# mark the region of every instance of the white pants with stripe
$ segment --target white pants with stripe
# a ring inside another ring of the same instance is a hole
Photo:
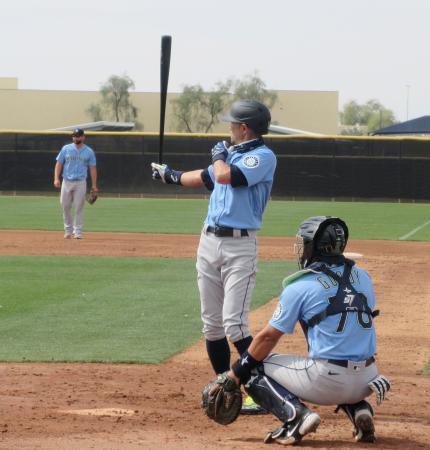
[[[365,362],[348,361],[348,367],[342,367],[329,363],[325,360],[315,359],[292,355],[271,354],[264,361],[264,373],[302,400],[321,405],[355,404],[373,393],[367,384],[379,373],[375,362],[365,367]]]
[[[198,285],[200,293],[201,309],[201,316],[203,323],[203,332],[207,340],[213,341],[221,339],[227,336],[232,343],[249,336],[248,315],[250,307],[252,292],[254,288],[257,268],[257,240],[255,231],[249,231],[249,236],[241,237],[218,237],[205,231],[206,226],[202,232],[198,249],[197,258]]]
[[[79,235],[82,233],[83,223],[83,212],[85,201],[87,184],[85,180],[73,181],[65,180],[63,179],[61,190],[60,202],[63,210],[64,229],[65,233]],[[72,204],[75,210],[75,218],[73,221],[72,212]]]

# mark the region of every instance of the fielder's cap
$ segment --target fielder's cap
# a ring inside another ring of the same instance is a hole
[[[72,135],[74,137],[80,137],[85,135],[84,130],[80,128],[77,128],[73,130]]]
[[[243,123],[247,125],[252,129],[259,134],[266,134],[271,120],[271,115],[269,109],[263,104],[255,100],[236,100],[231,106],[230,113],[223,117],[221,121],[239,123]]]

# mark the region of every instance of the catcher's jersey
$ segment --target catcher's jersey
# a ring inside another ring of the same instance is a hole
[[[357,312],[348,312],[348,313],[329,316],[313,327],[309,327],[307,331],[310,358],[353,360],[351,361],[363,361],[375,354],[376,346],[376,338],[375,329],[370,318],[364,313],[359,317]],[[321,272],[315,273],[309,272],[285,287],[282,293],[277,307],[269,323],[275,328],[284,333],[292,333],[297,322],[301,320],[306,322],[316,314],[320,313],[328,306],[330,298],[336,295],[338,285],[336,281]],[[370,277],[367,272],[354,265],[351,272],[350,280],[356,291],[364,294],[371,310],[375,309],[375,295]],[[344,266],[333,266],[329,268],[339,275],[343,273]]]
[[[96,166],[96,159],[94,151],[89,146],[85,145],[79,150],[74,143],[63,146],[56,159],[58,161],[63,165],[63,171],[62,175],[64,179],[71,181],[86,180],[89,166]]]
[[[225,162],[230,165],[236,165],[246,178],[248,185],[244,186],[233,187],[229,184],[220,184],[215,181],[213,165],[209,166],[209,173],[214,184],[214,189],[211,195],[205,224],[212,226],[220,226],[245,229],[260,229],[264,211],[270,196],[276,164],[276,156],[266,145],[262,145],[247,151],[236,151],[233,146]]]

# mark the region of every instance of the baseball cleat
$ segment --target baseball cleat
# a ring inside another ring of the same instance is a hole
[[[240,413],[240,414],[245,415],[256,415],[269,414],[266,410],[256,403],[250,395],[248,395],[243,401],[242,407]]]
[[[64,235],[64,239],[70,239],[72,238],[72,234],[68,233],[65,233]]]
[[[357,442],[368,442],[372,443],[376,441],[375,430],[373,418],[374,414],[372,407],[367,401],[363,400],[353,405],[339,405],[335,411],[336,413],[339,409],[343,409],[354,426],[353,436]]]
[[[375,433],[375,429],[373,420],[373,416],[370,408],[366,407],[363,404],[363,408],[356,411],[355,414],[355,424],[356,428],[355,435],[355,440],[358,442],[372,442],[372,443],[376,441]]]
[[[73,235],[74,239],[82,239],[82,235],[80,234],[75,234]]]
[[[316,431],[321,421],[320,417],[309,409],[305,407],[303,407],[294,420],[290,422],[286,422],[283,426],[267,434],[264,440],[264,443],[269,443],[276,442],[282,445],[292,445],[300,442],[305,435]]]

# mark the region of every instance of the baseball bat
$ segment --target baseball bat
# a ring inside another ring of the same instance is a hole
[[[161,37],[161,49],[160,72],[160,120],[159,143],[159,164],[162,164],[163,156],[164,133],[165,117],[166,104],[168,83],[169,75],[170,61],[171,51],[171,43],[172,39],[171,36],[166,35]]]

